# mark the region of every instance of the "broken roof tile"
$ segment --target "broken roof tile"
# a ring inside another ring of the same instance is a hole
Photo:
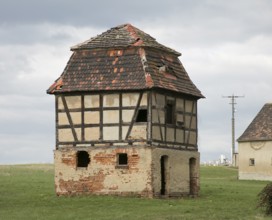
[[[140,90],[154,88],[164,89],[186,94],[200,98],[204,97],[190,79],[182,64],[178,58],[181,54],[174,50],[160,44],[154,38],[140,30],[129,24],[125,24],[113,28],[89,40],[75,46],[71,49],[73,53],[59,80],[56,81],[46,92],[52,94],[69,92],[111,90]],[[164,64],[165,72],[159,70]]]

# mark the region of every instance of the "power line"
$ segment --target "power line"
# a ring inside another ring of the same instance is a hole
[[[237,98],[243,98],[246,96],[239,96],[232,94],[234,95],[228,96],[221,96],[224,98],[229,98],[231,102],[229,104],[233,105],[232,106],[232,120],[231,118],[232,124],[232,140],[231,157],[231,164],[234,166],[236,166],[235,162],[237,161],[234,160],[235,154],[235,105],[237,104],[236,101]]]

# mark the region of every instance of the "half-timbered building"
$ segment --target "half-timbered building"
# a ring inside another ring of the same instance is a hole
[[[71,48],[73,53],[62,74],[46,92],[55,95],[56,117],[56,148],[54,152],[55,162],[55,186],[57,195],[84,194],[131,195],[148,197],[197,195],[199,190],[199,155],[197,141],[198,134],[197,123],[197,100],[204,97],[190,79],[178,57],[182,54],[174,50],[160,44],[151,36],[129,24],[125,24],[111,29],[93,38]]]

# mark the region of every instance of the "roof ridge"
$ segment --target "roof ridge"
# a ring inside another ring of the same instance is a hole
[[[136,46],[148,47],[157,49],[165,51],[180,56],[181,54],[173,49],[165,46],[157,42],[155,38],[141,30],[129,23],[126,23],[109,29],[96,36],[89,39],[83,42],[71,47],[72,51],[76,50],[85,49],[111,48],[118,48],[133,46],[138,47]]]

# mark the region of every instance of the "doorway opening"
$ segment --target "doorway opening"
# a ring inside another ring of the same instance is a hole
[[[168,156],[164,155],[165,156],[161,156],[160,162],[161,170],[161,185],[160,194],[162,195],[166,195],[167,193],[167,185],[168,171],[167,166],[168,168]]]
[[[198,191],[197,175],[196,168],[196,159],[194,158],[190,158],[189,161],[189,165],[190,181],[190,195],[197,195]]]

